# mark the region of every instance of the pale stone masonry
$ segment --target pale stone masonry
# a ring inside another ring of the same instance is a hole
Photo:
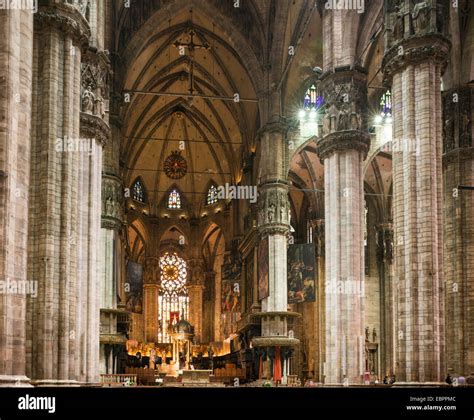
[[[474,157],[472,140],[473,136],[472,127],[469,123],[473,119],[474,90],[472,86],[459,85],[446,90],[443,94],[444,111],[443,115],[445,139],[443,160],[444,178],[444,237],[446,296],[446,341],[447,369],[451,374],[469,373],[474,371],[474,321],[471,315],[474,307],[474,295],[473,291],[474,275],[473,257],[474,251],[474,195],[471,191],[459,190],[460,186],[474,186]]]
[[[324,136],[318,144],[318,154],[324,163],[325,193],[325,242],[326,246],[325,259],[325,357],[324,368],[325,384],[360,384],[365,367],[364,304],[365,294],[363,230],[364,208],[363,163],[369,148],[369,135],[364,130],[366,106],[366,74],[360,70],[350,72],[337,68],[323,75],[322,88],[326,95],[328,108],[324,120]]]
[[[102,146],[100,136],[91,137],[89,117],[81,118],[81,53],[90,35],[88,23],[75,7],[64,4],[50,4],[41,7],[35,17],[35,36],[33,54],[33,68],[37,71],[33,84],[33,104],[31,185],[29,228],[29,277],[38,280],[38,298],[29,298],[27,320],[27,373],[36,385],[93,383],[98,380],[99,305],[98,260],[98,242],[96,236],[100,229]]]
[[[290,230],[290,210],[288,198],[288,183],[284,181],[286,170],[289,126],[283,121],[275,121],[267,124],[259,133],[260,151],[260,163],[262,170],[258,179],[259,200],[258,216],[257,221],[259,237],[259,258],[263,258],[268,266],[268,276],[258,275],[258,290],[262,288],[261,283],[267,284],[263,286],[266,296],[261,296],[261,313],[256,314],[257,319],[261,319],[261,336],[253,337],[252,342],[253,346],[268,352],[270,359],[273,352],[280,351],[284,354],[299,345],[299,340],[295,338],[289,327],[290,322],[297,314],[288,311],[287,266],[287,247]],[[282,380],[285,381],[287,376],[292,373],[287,356],[283,358]],[[263,260],[258,264],[264,264]]]
[[[30,150],[31,100],[31,86],[33,74],[32,58],[33,40],[33,15],[28,11],[9,11],[0,10],[0,228],[0,280],[4,281],[25,282],[33,279],[27,275],[27,244]],[[0,385],[24,384],[27,380],[25,366],[26,322],[26,293],[7,294],[3,292],[0,296]]]
[[[433,29],[438,22],[433,15],[423,27],[405,3],[403,9],[406,13],[403,19],[395,12],[387,14],[389,31],[387,37],[387,51],[384,57],[383,68],[387,80],[392,82],[394,131],[393,178],[394,188],[393,209],[394,231],[394,274],[397,287],[397,342],[396,371],[398,381],[411,383],[416,382],[441,382],[446,374],[445,355],[445,321],[442,214],[442,161],[441,76],[447,62],[450,43],[440,32],[442,28]]]
[[[225,0],[132,0],[130,7],[118,0],[39,0],[39,10],[0,10],[0,386],[87,386],[99,383],[101,373],[120,374],[125,343],[131,354],[162,337],[160,256],[175,251],[187,264],[188,307],[180,315],[193,325],[196,353],[213,346],[215,356],[232,351],[250,380],[274,375],[276,351],[281,351],[282,380],[311,379],[330,386],[362,385],[370,373],[372,381],[394,374],[398,385],[441,384],[447,374],[467,376],[474,372],[474,166],[473,139],[474,99],[474,11],[469,1],[427,0],[366,1],[364,11],[337,10],[324,1],[243,1],[238,8]],[[314,283],[305,268],[288,280],[288,246],[309,243],[315,254]],[[256,199],[228,197],[208,201],[209,185],[243,187],[258,193]],[[130,301],[127,262],[142,265],[144,286],[138,302]],[[173,175],[167,157],[178,148],[186,163]],[[135,200],[129,190],[139,177],[146,200]],[[201,46],[182,55],[175,46],[192,39]],[[171,187],[178,189],[180,206],[168,206]],[[7,289],[9,282],[27,290]],[[387,109],[387,92],[391,92],[391,109]]]

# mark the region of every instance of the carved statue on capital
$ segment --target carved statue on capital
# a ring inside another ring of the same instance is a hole
[[[382,66],[384,77],[384,84],[390,85],[395,74],[410,65],[416,65],[425,61],[430,60],[441,68],[443,74],[449,60],[451,43],[447,35],[449,12],[449,0],[399,0],[393,2],[389,1],[385,2],[385,24],[386,30],[385,47],[385,54],[382,61]]]
[[[353,73],[349,71],[348,72],[336,73],[330,74],[323,78],[320,85],[324,95],[326,106],[326,112],[323,118],[323,134],[326,135],[337,131],[354,130],[364,130],[366,125],[367,95],[366,81],[365,77],[354,77]]]
[[[326,107],[326,111],[323,117],[323,138],[318,142],[317,151],[321,162],[337,150],[355,149],[367,156],[370,144],[370,137],[367,130],[367,111],[368,107],[367,92],[367,73],[365,69],[356,66],[355,68],[339,68],[322,76],[320,83],[320,88],[324,96]]]
[[[124,217],[124,198],[121,181],[115,178],[103,176],[102,181],[102,228],[118,229],[123,225]]]
[[[388,47],[398,43],[404,39],[411,37],[419,37],[424,35],[437,33],[442,34],[446,31],[447,23],[447,19],[449,15],[449,2],[445,0],[410,0],[408,3],[404,0],[393,0],[386,3],[385,14],[386,12],[386,27],[388,28],[387,35]]]
[[[287,190],[283,188],[273,188],[270,186],[266,186],[261,193],[259,197],[258,224],[260,226],[276,224],[281,225],[289,225],[290,209]]]
[[[426,33],[429,29],[430,20],[430,16],[432,8],[430,2],[425,0],[415,0],[413,6],[411,13],[411,20],[412,30],[413,34],[421,34]]]
[[[103,51],[97,52],[89,50],[82,56],[81,71],[81,135],[85,138],[95,139],[97,143],[103,146],[108,143],[111,132],[108,119],[109,95],[109,82],[111,70],[110,60],[107,53]]]
[[[394,23],[392,32],[394,41],[398,41],[402,39],[404,35],[405,29],[405,23],[404,12],[403,8],[402,1],[398,0],[394,0],[393,9],[393,15]]]
[[[76,7],[84,18],[87,20],[91,19],[90,18],[91,0],[66,0],[66,3],[70,4]]]
[[[107,53],[102,51],[97,53],[89,50],[84,56],[81,66],[82,78],[81,110],[83,113],[90,114],[105,120],[108,109],[108,103],[110,99],[110,91],[109,82],[111,70],[110,61]]]
[[[95,93],[94,95],[92,85],[89,85],[83,89],[82,98],[82,111],[89,114],[93,114],[95,99],[96,101]]]

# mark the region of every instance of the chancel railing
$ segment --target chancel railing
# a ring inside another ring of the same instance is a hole
[[[100,378],[102,386],[121,386],[125,387],[130,386],[137,386],[137,375],[133,374],[101,374]]]

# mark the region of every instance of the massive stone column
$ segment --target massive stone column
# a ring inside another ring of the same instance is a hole
[[[113,353],[110,346],[123,344],[126,339],[123,331],[119,333],[118,318],[123,315],[127,320],[127,315],[119,310],[120,305],[124,306],[125,302],[118,299],[123,292],[120,287],[120,282],[122,275],[122,257],[121,250],[122,244],[120,234],[124,224],[124,198],[122,182],[119,176],[119,159],[115,151],[120,141],[120,123],[116,117],[117,109],[109,111],[105,105],[110,99],[110,77],[111,67],[108,55],[105,51],[90,48],[84,55],[82,60],[81,117],[81,131],[85,137],[98,139],[103,145],[101,174],[95,174],[101,186],[101,215],[98,269],[99,274],[100,335],[99,368],[100,373],[113,373]],[[90,97],[94,98],[92,107],[89,102]]]
[[[126,330],[119,331],[118,318],[128,319],[128,314],[124,311],[125,301],[121,285],[122,269],[122,243],[120,233],[124,224],[123,204],[124,200],[121,180],[116,175],[108,173],[104,170],[102,176],[102,219],[100,233],[100,260],[99,264],[100,272],[100,341],[101,345],[100,356],[100,372],[105,374],[105,344],[116,345],[125,343],[126,339],[124,334]],[[104,153],[104,165],[110,156],[110,153]],[[108,144],[105,148],[111,148]]]
[[[23,287],[36,285],[35,278],[27,276],[27,244],[30,154],[31,100],[33,33],[33,11],[14,11],[0,10],[0,227],[0,280],[1,284],[0,297],[0,386],[25,385],[28,380],[25,374],[25,342],[26,294],[30,292],[32,300],[35,298],[33,289]],[[14,288],[8,289],[10,283]]]
[[[286,135],[288,128],[284,123],[271,123],[262,129],[260,137],[260,150],[261,158],[260,162],[261,174],[258,187],[259,196],[258,225],[260,240],[268,238],[269,265],[269,296],[262,300],[262,310],[266,312],[281,311],[287,311],[287,240],[289,233],[289,216],[288,185],[285,174],[286,150]]]
[[[145,338],[147,342],[158,342],[159,322],[159,306],[160,270],[159,259],[155,257],[146,257],[144,265],[144,296],[143,298],[144,306]]]
[[[204,277],[205,275],[202,266],[202,262],[193,260],[189,262],[190,278],[187,285],[189,298],[189,322],[194,326],[195,340],[198,343],[202,342],[203,332],[203,307]],[[213,279],[209,279],[212,283]]]
[[[474,151],[472,139],[472,122],[474,115],[474,87],[458,86],[444,92],[443,100],[444,106],[444,153],[443,157],[444,177],[444,203],[445,207],[444,232],[444,254],[446,289],[446,341],[447,369],[451,374],[469,376],[474,370],[474,318],[471,314],[474,310],[474,262],[470,256],[474,255],[474,191],[459,189],[459,186],[474,186]]]
[[[364,211],[363,162],[368,152],[370,140],[366,130],[366,107],[367,99],[366,74],[363,69],[345,67],[326,72],[322,77],[320,87],[325,98],[326,112],[324,119],[324,136],[318,143],[318,154],[324,165],[325,189],[325,277],[325,361],[324,368],[325,384],[356,384],[361,383],[364,365],[364,259],[363,229]]]
[[[213,314],[214,306],[210,300],[208,303],[208,307],[204,310],[204,294],[205,284],[209,292],[214,290],[213,278],[206,278],[204,262],[200,255],[202,251],[200,246],[197,245],[201,242],[200,233],[200,227],[199,223],[196,219],[192,219],[190,233],[190,258],[187,263],[188,271],[188,279],[187,283],[189,302],[188,321],[194,326],[195,340],[198,343],[204,341],[204,336],[208,335],[209,341],[212,341],[212,327],[214,318]],[[205,334],[203,330],[203,320],[206,316],[206,312],[208,316],[208,329],[209,333]]]
[[[450,43],[441,33],[443,17],[448,16],[448,11],[441,8],[443,2],[432,0],[421,4],[420,10],[414,10],[411,1],[394,1],[386,6],[386,53],[383,60],[383,69],[387,83],[392,83],[393,111],[393,182],[394,186],[393,211],[395,252],[394,257],[394,274],[398,292],[396,377],[398,381],[411,383],[443,381],[445,375],[444,304],[442,208],[442,161],[441,77],[448,58]]]
[[[98,381],[99,361],[99,350],[100,316],[97,310],[102,307],[101,303],[102,287],[103,281],[102,270],[106,270],[105,274],[109,280],[111,269],[117,272],[116,259],[106,260],[107,266],[102,265],[104,250],[116,253],[118,248],[113,240],[116,234],[106,234],[97,241],[96,236],[104,224],[117,230],[118,219],[121,215],[122,195],[121,184],[117,185],[116,179],[111,177],[103,181],[103,147],[110,141],[111,133],[109,122],[108,110],[105,104],[109,99],[109,76],[111,71],[108,55],[103,51],[92,49],[83,53],[81,68],[81,107],[80,126],[81,138],[90,141],[92,153],[82,160],[82,173],[84,177],[82,185],[82,198],[88,200],[82,203],[82,210],[84,231],[80,244],[84,254],[83,264],[88,266],[87,275],[81,278],[83,291],[82,298],[87,300],[86,308],[82,317],[83,323],[81,330],[87,338],[87,356],[82,358],[85,368],[81,380],[89,383]],[[92,109],[89,102],[91,92],[94,103]],[[123,338],[116,341],[123,343]]]
[[[33,69],[34,67],[31,167],[32,185],[30,191],[28,267],[29,275],[38,281],[38,298],[28,300],[28,320],[27,371],[37,385],[69,385],[85,381],[93,382],[97,381],[98,333],[98,300],[96,240],[95,236],[100,228],[100,185],[101,145],[94,139],[82,138],[81,112],[81,53],[89,37],[88,23],[74,6],[50,1],[43,3],[35,17]]]
[[[288,311],[287,288],[287,244],[290,226],[290,209],[288,197],[288,184],[286,180],[287,138],[288,126],[281,121],[268,124],[261,129],[259,147],[261,172],[258,181],[258,212],[259,256],[258,265],[268,264],[268,272],[259,278],[259,282],[268,282],[263,286],[259,284],[259,289],[267,292],[267,296],[261,300],[262,312],[251,315],[261,318],[261,336],[252,338],[253,347],[264,347],[269,354],[274,354],[276,349],[287,348],[297,346],[300,342],[289,333],[288,320],[293,317],[299,315]]]

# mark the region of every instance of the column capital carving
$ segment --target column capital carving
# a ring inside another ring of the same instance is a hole
[[[404,39],[389,49],[384,56],[382,63],[382,68],[384,75],[384,84],[390,85],[394,75],[402,70],[409,65],[415,65],[425,61],[430,60],[442,67],[443,73],[449,59],[449,53],[451,46],[451,42],[444,36],[440,34],[429,34],[431,35],[415,36]]]
[[[367,127],[367,71],[363,68],[358,66],[356,67],[345,66],[336,68],[323,74],[319,86],[324,98],[326,109],[323,119],[323,135],[325,136],[335,132],[344,131],[365,131]]]
[[[367,71],[360,67],[345,66],[337,68],[332,71],[327,72],[321,76],[320,88],[324,96],[326,107],[325,115],[323,117],[323,138],[317,143],[317,152],[321,161],[327,158],[335,152],[352,149],[362,152],[365,160],[370,146],[370,136],[366,130],[367,126]]]
[[[104,51],[98,51],[94,49],[89,49],[83,54],[81,66],[81,130],[90,137],[96,139],[100,144],[105,145],[110,137],[111,131],[108,122],[109,115],[110,87],[111,66],[108,54]]]
[[[322,162],[336,152],[353,149],[363,153],[364,161],[368,154],[370,147],[370,136],[368,132],[357,130],[348,130],[346,131],[335,132],[326,136],[319,141],[317,145],[317,152],[319,157]]]
[[[288,184],[284,182],[272,182],[259,185],[258,214],[258,228],[260,235],[265,236],[268,234],[287,234],[289,231],[289,227],[291,211],[288,199]]]
[[[120,178],[111,175],[103,174],[102,177],[102,228],[108,229],[119,230],[124,224],[124,200],[123,187]]]
[[[80,124],[81,136],[89,139],[93,139],[99,144],[103,147],[106,145],[110,137],[111,131],[109,126],[100,118],[96,116],[81,112],[80,115]]]
[[[407,2],[403,0],[394,0],[386,3],[385,8],[385,20],[386,34],[385,38],[386,52],[382,62],[382,67],[386,84],[390,84],[394,74],[409,65],[417,64],[426,60],[432,60],[444,68],[448,62],[451,43],[445,35],[447,33],[449,13],[449,3],[444,0],[430,0],[414,2]]]
[[[285,119],[280,119],[280,121],[270,122],[266,124],[258,130],[258,137],[260,137],[264,134],[269,133],[280,133],[278,134],[286,135],[290,129],[290,125],[288,123]]]
[[[75,44],[84,49],[88,45],[91,32],[87,21],[78,8],[66,3],[56,3],[43,6],[40,6],[38,11],[34,16],[37,27],[41,29],[47,27],[55,27],[62,33],[68,34],[73,40]]]

